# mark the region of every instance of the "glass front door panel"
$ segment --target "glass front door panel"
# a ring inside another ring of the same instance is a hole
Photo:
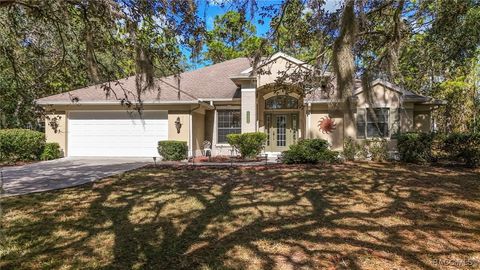
[[[267,146],[270,146],[271,144],[270,142],[271,138],[270,134],[271,130],[271,116],[270,114],[266,114],[265,118],[265,122],[267,123],[265,123],[267,138]]]
[[[292,137],[293,143],[296,143],[297,139],[297,128],[298,130],[297,125],[298,125],[297,120],[297,114],[292,114],[291,116],[292,124],[291,128],[292,130]]]
[[[276,124],[277,138],[276,136],[277,142],[277,146],[281,147],[286,146],[286,136],[287,122],[286,115],[277,115],[276,118]]]

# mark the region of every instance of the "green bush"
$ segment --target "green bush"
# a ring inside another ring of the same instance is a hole
[[[62,153],[60,146],[58,143],[46,143],[40,158],[42,159],[40,160],[51,160],[60,158],[63,156]]]
[[[345,159],[350,161],[354,161],[357,156],[359,152],[359,145],[352,137],[348,137],[344,140],[343,155]]]
[[[305,145],[298,144],[290,145],[289,150],[283,152],[282,161],[287,164],[315,164],[319,162],[319,157],[318,159],[317,153],[315,153],[311,151],[304,146]]]
[[[358,145],[358,149],[357,158],[360,160],[367,160],[370,156],[369,146],[369,142],[368,140],[364,140],[356,144]]]
[[[368,147],[368,151],[372,160],[375,161],[384,161],[388,160],[388,145],[387,140],[383,139],[374,139],[366,141],[366,147]]]
[[[387,140],[383,139],[371,139],[360,142],[355,141],[352,137],[347,137],[344,142],[343,156],[346,160],[353,161],[357,159],[364,160],[370,158],[375,161],[384,161],[388,159],[388,147]]]
[[[265,144],[267,139],[267,135],[262,132],[251,132],[253,133],[231,134],[227,135],[227,142],[234,148],[239,151],[242,158],[251,158],[256,156],[260,154]]]
[[[432,133],[428,134],[422,133],[406,133],[399,136],[398,147],[402,160],[408,162],[421,163],[446,159],[452,161],[461,162],[470,167],[480,167],[480,133],[456,133],[444,134]]]
[[[401,160],[405,162],[416,163],[423,163],[431,161],[432,153],[432,144],[434,136],[433,134],[421,133],[415,133],[412,132],[408,133],[403,133],[398,135],[398,148],[400,155]]]
[[[442,133],[433,133],[432,136],[431,157],[431,161],[433,162],[437,162],[440,160],[450,159],[450,155],[446,150],[445,143],[447,136],[446,134]]]
[[[163,161],[164,160],[170,161],[168,160],[178,161],[187,159],[187,155],[188,149],[187,142],[183,141],[180,141],[168,140],[166,141],[159,141],[158,144],[158,150],[159,154],[163,157]]]
[[[443,144],[444,150],[451,159],[463,162],[470,167],[480,167],[480,133],[452,133],[447,135]]]
[[[0,160],[5,161],[20,161],[37,160],[39,159],[45,145],[45,138],[44,133],[25,129],[5,129],[0,131]]]
[[[283,162],[289,164],[315,164],[319,162],[334,162],[338,160],[338,153],[330,150],[329,145],[327,141],[322,139],[304,139],[306,140],[301,140],[296,144],[290,146],[288,150],[283,152]]]

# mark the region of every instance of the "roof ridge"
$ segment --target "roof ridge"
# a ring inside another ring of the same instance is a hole
[[[185,71],[179,74],[189,73],[193,72],[210,68],[217,66],[221,64],[226,64],[224,63],[235,61],[233,60],[245,59],[249,60],[249,58],[247,57],[239,57],[231,59],[230,59],[217,63],[216,63],[209,65],[204,66],[196,69],[190,70]],[[170,76],[172,76],[171,74]]]

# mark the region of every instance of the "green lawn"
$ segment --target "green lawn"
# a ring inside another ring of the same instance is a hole
[[[216,269],[396,269],[450,269],[437,263],[440,259],[464,262],[480,261],[480,175],[479,171],[389,164],[362,163],[356,164],[313,166],[281,166],[273,168],[225,169],[159,168],[142,169],[87,185],[58,191],[2,199],[2,245],[0,251],[0,269],[60,268],[65,269],[89,268]]]

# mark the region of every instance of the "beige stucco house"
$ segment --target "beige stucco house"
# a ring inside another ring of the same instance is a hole
[[[201,155],[204,141],[211,141],[212,155],[229,155],[231,147],[226,142],[226,134],[258,131],[267,133],[268,137],[265,152],[278,153],[287,149],[292,144],[303,138],[322,138],[328,140],[333,150],[342,150],[344,139],[349,136],[359,141],[374,138],[384,138],[390,142],[391,150],[395,149],[395,133],[409,131],[431,131],[433,124],[431,112],[440,102],[431,98],[418,95],[385,81],[377,80],[371,83],[371,91],[366,91],[358,84],[348,99],[338,99],[335,88],[321,87],[305,92],[297,86],[289,88],[288,80],[279,83],[279,78],[299,70],[308,71],[311,67],[299,60],[279,52],[261,62],[254,73],[248,58],[238,58],[166,78],[156,79],[154,88],[138,95],[134,76],[107,84],[96,85],[42,98],[36,101],[47,110],[45,130],[47,141],[59,143],[66,156],[158,156],[157,142],[161,140],[179,140],[187,142],[190,154]],[[122,105],[137,100],[143,101],[143,109],[141,114]],[[332,76],[326,72],[325,77]]]

